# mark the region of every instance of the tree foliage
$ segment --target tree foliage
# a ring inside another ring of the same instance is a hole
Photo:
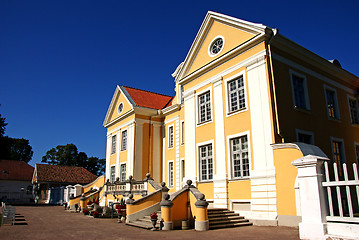
[[[78,152],[78,148],[73,144],[69,144],[65,145],[58,145],[57,147],[53,148],[46,152],[46,155],[42,157],[42,162],[54,165],[58,165],[73,166],[83,167],[92,173],[98,176],[104,173],[105,159],[100,159],[97,157],[88,157],[86,153],[82,152]]]
[[[7,123],[5,122],[5,118],[3,118],[0,113],[0,159],[13,160],[18,160],[26,162],[28,162],[32,159],[33,153],[32,148],[29,143],[29,140],[22,138],[12,138],[4,135],[5,133]]]

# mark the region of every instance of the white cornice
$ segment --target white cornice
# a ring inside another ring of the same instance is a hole
[[[180,107],[180,104],[176,104],[172,105],[166,108],[161,110],[161,114],[166,115],[167,115],[176,111],[180,109],[181,105]]]
[[[110,122],[106,123],[104,123],[104,127],[106,127],[106,128],[126,118],[130,116],[135,113],[134,109],[131,109],[131,110],[127,112],[115,119]]]
[[[222,23],[242,30],[251,33],[255,35],[250,41],[241,45],[236,48],[236,50],[245,48],[256,42],[258,40],[258,36],[268,36],[269,32],[271,32],[271,29],[261,24],[252,23],[222,14],[214,12],[209,11],[206,16],[198,32],[186,57],[183,65],[180,71],[176,76],[176,82],[181,82],[189,76],[186,76],[188,69],[191,67],[193,60],[197,54],[198,50],[203,42],[212,24],[215,20]],[[212,62],[199,69],[201,71],[205,68],[217,64],[227,57],[233,55],[233,49],[223,55]],[[193,73],[190,74],[192,77]]]

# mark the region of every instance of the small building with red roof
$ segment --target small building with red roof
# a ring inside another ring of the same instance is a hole
[[[8,203],[28,203],[33,201],[32,186],[31,182],[34,170],[32,166],[23,161],[9,160],[0,160],[0,201]]]
[[[82,167],[70,166],[53,165],[45,164],[36,164],[34,172],[32,178],[32,183],[34,186],[35,191],[36,199],[38,203],[47,203],[51,202],[50,195],[50,189],[57,189],[55,190],[64,189],[67,185],[83,184],[87,184],[93,182],[98,177]],[[58,196],[56,196],[57,200],[55,201],[56,203],[63,199],[63,192]]]

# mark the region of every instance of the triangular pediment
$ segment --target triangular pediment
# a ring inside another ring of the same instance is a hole
[[[221,57],[227,54],[235,49],[240,47],[247,42],[261,34],[265,34],[266,26],[259,24],[249,22],[214,12],[208,12],[194,41],[188,53],[184,62],[179,69],[176,70],[175,75],[176,81],[180,80],[192,73]],[[223,46],[218,54],[211,54],[210,48],[215,40],[219,38],[223,39]]]
[[[117,86],[106,115],[103,125],[105,126],[119,118],[125,114],[131,111],[136,105],[127,92],[122,86]],[[121,109],[119,109],[120,105],[121,103],[122,105]]]

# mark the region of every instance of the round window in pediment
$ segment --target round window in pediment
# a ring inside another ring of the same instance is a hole
[[[121,114],[123,110],[123,103],[121,102],[118,107],[118,113]]]
[[[209,55],[212,57],[217,55],[222,51],[224,44],[224,38],[222,36],[218,36],[215,38],[214,39],[209,46]]]

